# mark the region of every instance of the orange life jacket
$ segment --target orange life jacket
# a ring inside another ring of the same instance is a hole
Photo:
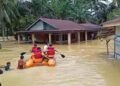
[[[54,47],[48,47],[48,52],[47,50],[48,57],[53,58],[54,58],[55,52],[55,51]]]

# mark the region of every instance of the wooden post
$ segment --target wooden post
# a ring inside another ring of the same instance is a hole
[[[117,58],[116,53],[116,42],[115,44],[116,40],[116,26],[114,27],[115,31],[114,43],[114,58]]]
[[[78,43],[80,43],[80,32],[77,32],[78,36]]]
[[[86,30],[85,32],[85,39],[86,43],[88,39],[88,34]]]
[[[49,43],[52,43],[51,33],[49,33]]]
[[[18,34],[17,36],[18,40],[18,44],[20,44],[20,35]]]
[[[116,36],[114,39],[114,58],[117,58],[116,51],[116,42],[115,44],[116,40]]]
[[[35,36],[36,35],[32,34],[32,43],[35,44]]]
[[[2,38],[4,42],[5,40],[5,28],[2,27]]]
[[[68,43],[70,46],[71,42],[71,33],[68,33]]]
[[[63,40],[62,37],[63,36],[62,33],[59,35],[59,40],[61,44]]]
[[[107,55],[109,55],[109,44],[110,40],[106,40],[106,44],[107,50]]]

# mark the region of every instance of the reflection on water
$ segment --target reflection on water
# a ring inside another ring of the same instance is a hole
[[[119,60],[107,57],[106,54],[105,42],[95,41],[89,41],[88,43],[74,44],[67,46],[69,45],[56,45],[54,46],[58,48],[57,49],[66,55],[66,58],[61,58],[59,54],[56,54],[57,64],[57,66],[55,67],[46,67],[44,66],[31,68],[22,70],[18,70],[15,68],[17,61],[19,54],[22,51],[26,51],[30,50],[31,45],[28,44],[24,45],[19,45],[15,44],[15,46],[10,46],[12,45],[4,46],[8,49],[12,51],[7,52],[6,51],[7,55],[5,53],[1,52],[0,53],[4,57],[4,61],[3,59],[1,60],[0,61],[4,63],[6,59],[7,61],[9,60],[13,62],[12,68],[13,66],[14,70],[7,72],[0,76],[3,86],[120,86],[120,81],[119,83],[120,77],[120,64]],[[11,58],[10,59],[6,58],[8,57],[8,54]],[[13,55],[14,51],[16,54]],[[43,45],[39,45],[42,47],[43,47]]]

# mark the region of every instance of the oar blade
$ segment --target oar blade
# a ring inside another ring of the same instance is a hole
[[[61,54],[61,57],[64,58],[65,58],[65,55]]]
[[[23,52],[19,55],[23,55],[27,53],[26,52]]]

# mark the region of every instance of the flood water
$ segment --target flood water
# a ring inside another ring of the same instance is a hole
[[[97,40],[93,41],[89,41],[88,43],[84,43],[68,45],[55,45],[56,49],[65,54],[66,58],[61,58],[60,55],[56,53],[56,55],[57,65],[54,67],[40,66],[22,70],[18,70],[16,69],[17,61],[19,58],[19,53],[23,51],[28,51],[28,55],[25,56],[29,56],[29,51],[31,48],[31,44],[23,44],[19,45],[14,42],[10,42],[9,44],[5,43],[3,43],[3,51],[0,51],[1,56],[0,57],[0,64],[5,64],[6,61],[11,61],[12,63],[12,70],[4,73],[3,75],[0,75],[0,79],[2,84],[2,86],[120,86],[120,60],[114,59],[114,57],[112,56],[108,57],[106,54],[106,48],[105,41],[100,41]],[[42,45],[38,45],[42,47],[44,46]],[[111,50],[112,52],[112,47]]]

